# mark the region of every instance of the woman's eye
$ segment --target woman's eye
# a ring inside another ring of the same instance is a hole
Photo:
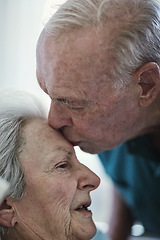
[[[62,163],[64,164],[60,164],[58,167],[58,168],[62,168],[63,169],[67,167],[67,163]]]
[[[57,164],[56,168],[61,169],[66,169],[68,166],[68,162],[62,162],[58,164]]]

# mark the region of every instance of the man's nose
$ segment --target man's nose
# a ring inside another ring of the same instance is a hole
[[[70,126],[72,125],[72,121],[68,114],[66,108],[65,110],[65,106],[64,106],[60,103],[59,103],[52,101],[50,107],[48,118],[48,122],[53,128],[58,129],[59,129],[65,126]]]
[[[81,190],[85,190],[92,191],[98,187],[100,183],[100,178],[87,167],[82,164],[81,165],[81,171],[79,176],[78,187]]]

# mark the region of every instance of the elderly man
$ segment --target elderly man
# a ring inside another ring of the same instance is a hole
[[[51,97],[51,103],[49,115],[49,123],[53,128],[60,129],[63,134],[73,145],[77,145],[84,151],[91,153],[100,153],[99,156],[107,172],[111,177],[118,188],[115,192],[115,206],[111,221],[109,233],[112,239],[124,240],[127,236],[133,221],[138,220],[142,222],[146,230],[152,233],[160,234],[160,219],[157,215],[160,210],[160,195],[158,190],[160,186],[160,126],[160,46],[160,0],[67,0],[51,18],[42,31],[37,46],[37,78],[41,88]]]

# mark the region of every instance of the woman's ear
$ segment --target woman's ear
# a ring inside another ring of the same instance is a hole
[[[160,92],[160,71],[159,67],[156,63],[152,62],[150,62],[144,65],[136,71],[136,74],[138,78],[138,84],[139,84],[141,88],[140,105],[143,106],[148,106],[155,100],[157,96]]]
[[[0,225],[7,227],[13,227],[15,225],[15,221],[13,221],[15,214],[14,208],[10,205],[8,203],[7,199],[5,199],[0,206]]]

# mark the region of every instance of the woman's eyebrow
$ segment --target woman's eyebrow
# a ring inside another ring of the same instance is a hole
[[[67,151],[67,157],[70,158],[73,156],[73,152],[71,151]]]
[[[73,154],[73,152],[69,150],[64,149],[60,147],[61,148],[56,149],[55,154],[54,153],[50,155],[48,160],[46,160],[48,161],[44,163],[44,168],[45,166],[44,172],[48,172],[51,171],[52,167],[53,166],[59,161],[60,161],[61,158],[64,159],[70,160],[72,158]]]
[[[61,146],[57,148],[56,151],[60,151],[66,155],[66,156],[71,157],[72,157],[74,150],[73,152],[70,148],[69,150],[69,146],[68,149],[63,147],[64,146]]]

